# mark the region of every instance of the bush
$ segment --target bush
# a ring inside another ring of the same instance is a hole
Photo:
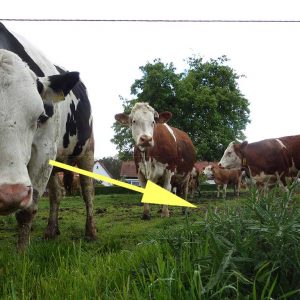
[[[136,192],[122,187],[114,186],[95,186],[95,195],[101,195],[118,194],[134,194],[138,192]]]
[[[258,194],[253,190],[247,202],[236,207],[228,207],[209,209],[205,218],[192,224],[187,223],[182,229],[163,233],[161,239],[161,243],[167,243],[171,250],[168,256],[176,258],[177,266],[175,270],[180,270],[180,272],[165,269],[165,274],[170,274],[174,283],[170,289],[171,297],[202,299],[285,299],[289,298],[300,299],[300,246],[300,215],[299,204],[293,197],[293,187],[287,194],[275,189],[263,196]],[[157,290],[153,288],[151,296],[155,299],[160,293],[158,285]],[[163,257],[162,260],[166,266],[174,264],[173,260],[169,262],[168,257]],[[189,286],[189,292],[180,290],[180,286],[176,282],[185,287]]]

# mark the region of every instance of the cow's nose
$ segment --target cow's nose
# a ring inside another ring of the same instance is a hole
[[[140,143],[142,144],[146,143],[150,143],[152,141],[152,137],[151,136],[143,135],[140,137]]]
[[[4,184],[0,185],[0,209],[3,209],[11,207],[15,207],[16,209],[21,208],[25,208],[29,206],[31,202],[32,198],[32,188],[23,184]]]

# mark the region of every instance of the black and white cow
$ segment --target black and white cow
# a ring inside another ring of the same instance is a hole
[[[45,236],[49,238],[55,237],[59,232],[57,220],[59,202],[56,176],[54,171],[50,177],[52,168],[48,163],[49,159],[53,159],[70,164],[76,164],[82,169],[92,170],[94,159],[94,146],[91,108],[84,85],[79,79],[79,72],[67,72],[51,63],[47,58],[30,44],[22,37],[7,30],[4,25],[0,23],[0,166],[0,215],[5,215],[15,212],[18,225],[18,248],[24,248],[28,242],[32,221],[37,209],[37,200],[43,193],[49,179],[50,213]],[[86,236],[92,239],[96,238],[96,231],[94,223],[92,210],[93,190],[92,180],[87,177],[81,177],[82,194],[87,207]]]

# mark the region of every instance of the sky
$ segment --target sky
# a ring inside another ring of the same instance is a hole
[[[79,71],[88,91],[94,118],[95,146],[95,157],[99,158],[117,155],[116,147],[110,141],[114,134],[111,127],[114,121],[114,114],[123,112],[119,96],[131,99],[130,88],[134,81],[142,76],[139,67],[160,57],[163,63],[173,63],[179,73],[186,67],[184,60],[193,55],[199,55],[207,60],[225,55],[230,59],[228,64],[239,74],[246,75],[237,82],[241,91],[250,103],[250,122],[244,132],[249,142],[289,135],[300,134],[299,108],[300,104],[300,23],[163,23],[111,22],[30,22],[2,21],[9,30],[19,33],[45,54],[52,62],[72,71]],[[10,0],[1,8],[0,19],[12,18],[65,19],[177,19],[270,20],[300,20],[300,3],[296,0],[250,0],[211,0],[207,1],[183,0],[150,0],[116,0],[104,1],[100,0],[72,1],[53,0],[45,3],[34,0],[20,1]]]

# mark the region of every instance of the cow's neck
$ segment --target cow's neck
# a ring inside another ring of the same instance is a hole
[[[250,178],[251,176],[250,169],[248,164],[248,160],[247,160],[246,156],[240,153],[238,155],[241,160],[241,170],[244,171],[245,171],[247,177]]]

